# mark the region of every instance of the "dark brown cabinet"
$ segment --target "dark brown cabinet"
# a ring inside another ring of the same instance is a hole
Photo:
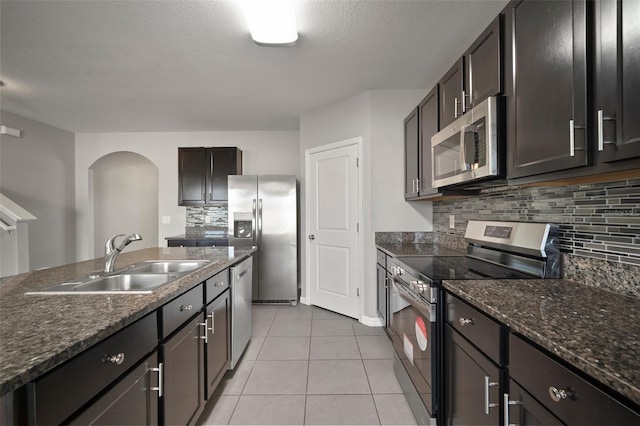
[[[505,420],[504,424],[515,424],[523,426],[535,426],[540,425],[559,426],[564,424],[552,414],[545,406],[541,404],[514,381],[510,379],[509,384],[509,394],[506,395],[506,403],[512,402],[506,412],[509,416]]]
[[[450,69],[438,83],[439,93],[439,128],[442,129],[488,97],[503,94],[503,41],[504,35],[502,15],[498,15],[490,25],[485,29],[464,54]]]
[[[464,57],[461,57],[450,69],[438,83],[440,101],[439,106],[440,115],[439,120],[439,124],[441,129],[445,127],[451,123],[465,112],[464,103],[465,103],[464,96],[465,87],[464,76]]]
[[[224,246],[228,246],[228,240],[224,239],[167,239],[167,247],[209,247]]]
[[[439,131],[438,85],[426,95],[417,108],[413,110],[405,120],[405,200],[428,198],[439,194],[439,190],[433,187],[431,141],[431,137]]]
[[[445,358],[449,366],[445,371],[445,402],[444,425],[498,425],[500,420],[500,377],[501,373],[498,367],[447,324],[445,328]]]
[[[157,354],[154,353],[146,359],[137,367],[123,378],[106,393],[70,422],[71,425],[158,425],[158,394],[159,390],[158,373],[154,374],[158,365]]]
[[[389,281],[390,277],[386,267],[386,254],[380,250],[377,250],[377,262],[376,266],[377,276],[377,312],[384,322],[383,327],[387,328],[389,324],[388,317],[389,319]]]
[[[194,424],[204,407],[204,326],[204,314],[200,313],[192,319],[172,337],[162,344],[164,367],[163,424],[170,425],[185,425]]]
[[[466,88],[462,96],[464,112],[491,96],[501,95],[503,91],[503,15],[498,15],[476,40],[467,51],[464,56]]]
[[[223,294],[219,295],[215,300],[208,305],[206,310],[207,338],[205,342],[206,350],[206,393],[207,399],[211,397],[216,387],[227,370],[230,358],[230,336],[228,332],[230,328],[230,306],[229,291],[225,290]]]
[[[186,206],[192,206],[207,205],[218,202],[224,202],[228,200],[227,189],[227,175],[242,174],[242,151],[234,147],[220,147],[212,148],[196,147],[194,148],[178,148],[179,189],[179,205]]]
[[[508,178],[518,178],[588,165],[587,137],[586,130],[587,122],[586,27],[587,17],[585,0],[561,1],[524,1],[511,2],[506,9],[505,21],[507,46],[505,50],[505,64],[509,64],[505,73],[507,108]]]
[[[418,197],[419,169],[419,115],[417,107],[404,119],[404,141],[405,163],[405,199],[411,199]]]
[[[516,382],[517,386],[510,388],[510,392],[505,395],[505,403],[509,402],[509,422],[523,415],[516,407],[523,405],[530,414],[536,414],[529,417],[545,418],[545,424],[552,424],[555,417],[564,424],[575,425],[640,425],[640,415],[565,366],[558,360],[534,346],[517,335],[512,333],[509,337],[509,372],[511,383]],[[537,400],[546,411],[541,410],[533,401]]]
[[[503,388],[505,356],[503,337],[506,332],[499,324],[451,294],[447,293],[445,298],[444,367],[444,424],[449,425],[499,425],[503,417],[501,398]]]
[[[640,14],[640,3],[636,0],[622,0],[618,1],[599,1],[595,3],[595,29],[595,138],[597,162],[611,162],[640,156],[640,81],[640,26],[637,21]]]

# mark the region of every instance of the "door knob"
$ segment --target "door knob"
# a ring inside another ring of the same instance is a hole
[[[315,235],[312,234],[307,237],[311,240],[314,240],[315,239]]]

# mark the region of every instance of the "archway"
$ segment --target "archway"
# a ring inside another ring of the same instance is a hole
[[[93,243],[94,257],[101,257],[104,253],[104,242],[111,236],[118,234],[138,233],[143,237],[143,241],[134,243],[128,246],[127,250],[135,250],[158,245],[158,197],[159,187],[158,168],[150,160],[143,156],[132,152],[115,152],[106,155],[95,161],[89,169],[89,198],[93,212]]]

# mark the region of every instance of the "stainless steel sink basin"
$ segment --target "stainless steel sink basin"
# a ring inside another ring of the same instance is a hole
[[[147,273],[186,273],[197,269],[207,264],[209,261],[185,261],[179,260],[175,261],[147,261],[142,264],[131,267],[127,272],[132,274]]]
[[[30,291],[24,294],[48,295],[61,294],[147,294],[170,283],[179,277],[206,265],[210,261],[202,260],[154,260],[143,262],[106,275],[93,275],[71,282],[67,282],[43,289]]]
[[[148,294],[178,278],[178,274],[115,274],[100,277],[89,281],[72,282],[64,283],[51,287],[26,293],[27,294],[115,294]]]

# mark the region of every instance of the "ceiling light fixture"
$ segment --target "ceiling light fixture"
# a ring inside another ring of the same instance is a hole
[[[242,5],[245,17],[249,26],[252,38],[258,45],[275,46],[279,45],[284,46],[294,45],[298,38],[293,0],[241,0]]]

